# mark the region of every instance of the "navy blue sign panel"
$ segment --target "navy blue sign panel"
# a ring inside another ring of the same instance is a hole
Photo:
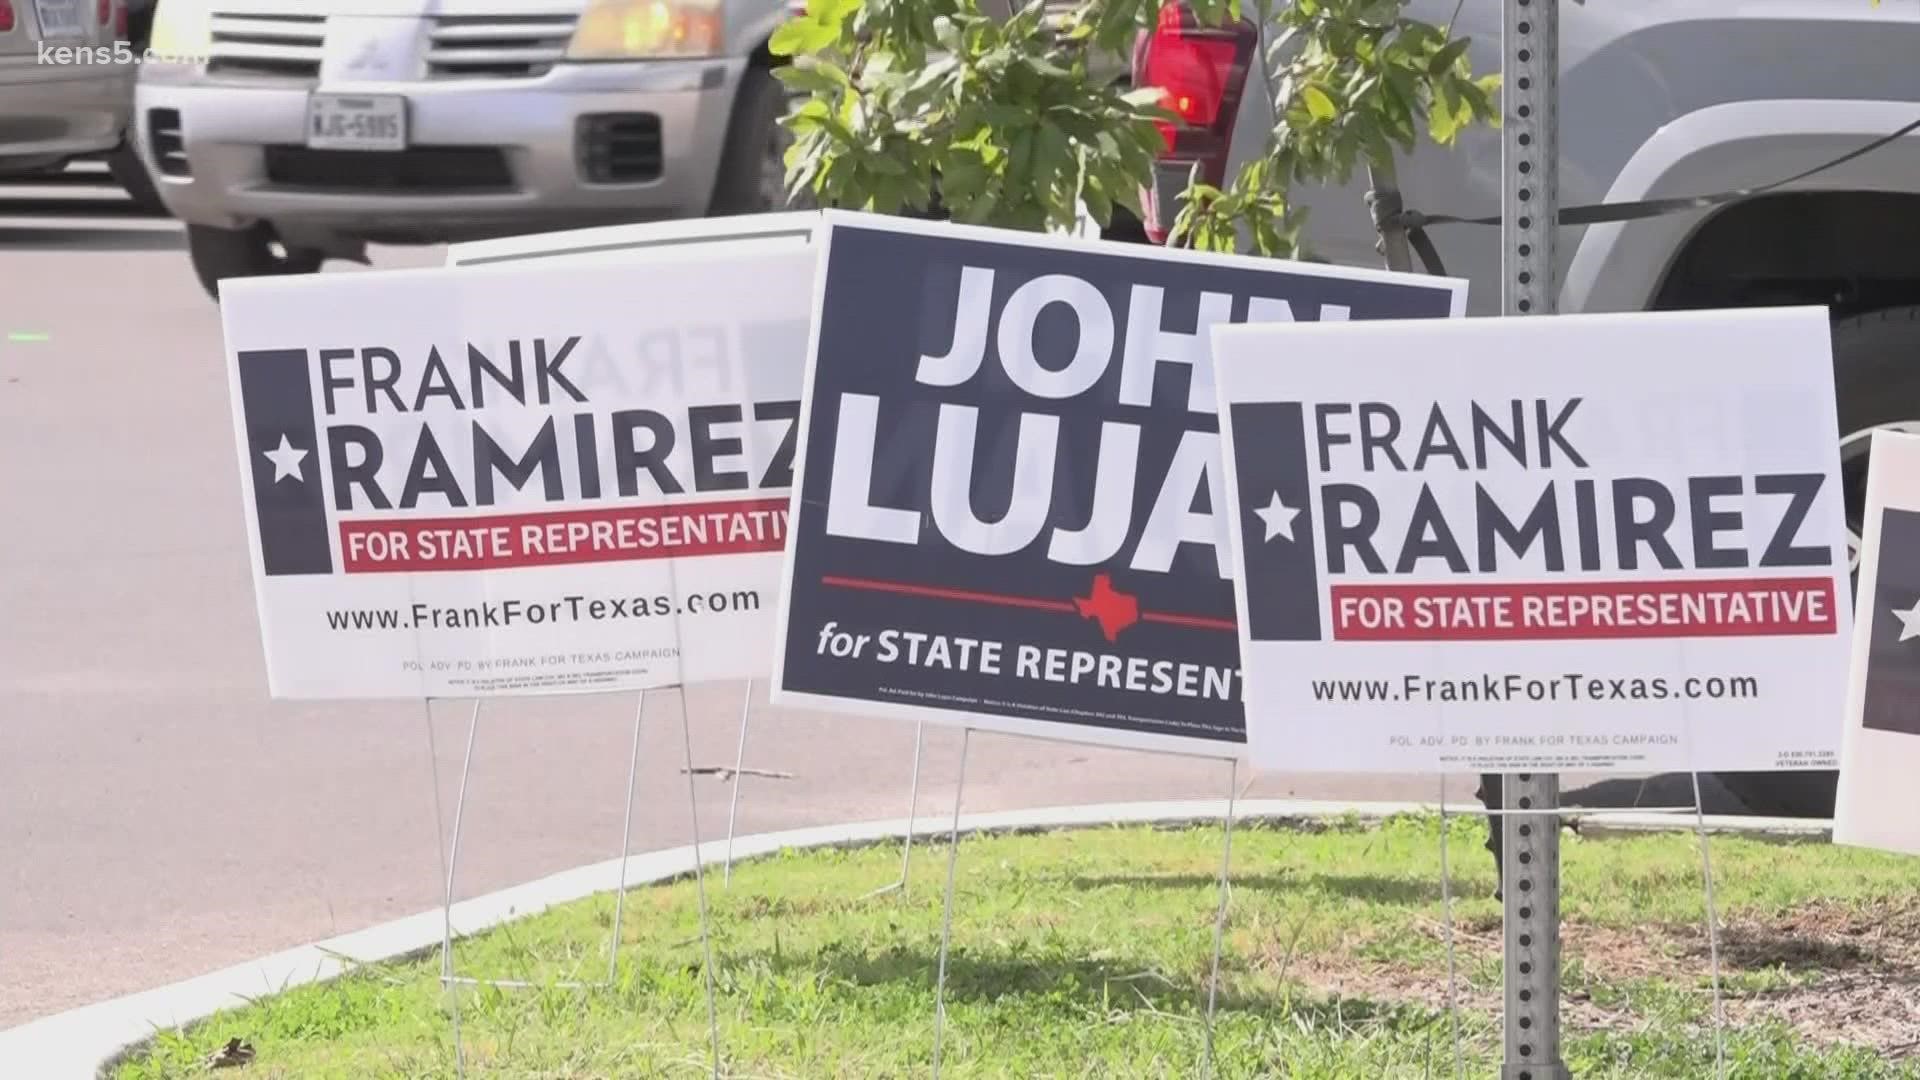
[[[1450,316],[1463,304],[1463,283],[1105,244],[1007,239],[1005,232],[830,213],[824,237],[800,483],[795,504],[778,689],[786,700],[823,699],[950,713],[955,723],[1010,718],[1007,729],[1137,745],[1178,740],[1228,751],[1245,741],[1230,555],[1208,327],[1221,322]]]
[[[265,574],[269,576],[332,573],[332,551],[320,468],[308,358],[304,349],[241,351],[237,360],[239,388],[246,427],[247,454]]]
[[[1272,492],[1269,502],[1244,514],[1239,542],[1246,562],[1248,610],[1245,614],[1250,638],[1255,641],[1321,641],[1322,627],[1313,508],[1308,468],[1304,405],[1300,402],[1240,403],[1231,406],[1236,488],[1245,493]],[[1284,536],[1285,545],[1270,542]]]
[[[1863,727],[1869,729],[1920,736],[1920,512],[1886,508],[1882,515],[1875,593],[1866,609],[1855,614],[1872,622],[1865,680]]]

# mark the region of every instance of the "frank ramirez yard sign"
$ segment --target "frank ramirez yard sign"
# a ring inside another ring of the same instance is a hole
[[[1824,310],[1780,310],[1461,320],[1430,324],[1229,327],[1216,330],[1252,756],[1258,766],[1329,771],[1742,770],[1833,768],[1838,756],[1849,603],[1828,325]]]
[[[785,533],[813,257],[794,251],[635,254],[615,265],[514,265],[228,282],[223,301],[243,495],[271,688],[278,697],[427,697],[621,690],[768,674],[775,593]]]

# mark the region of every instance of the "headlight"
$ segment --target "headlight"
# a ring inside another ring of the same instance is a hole
[[[723,0],[593,0],[583,15],[568,50],[568,59],[589,61],[652,58],[712,57],[724,53]]]
[[[205,0],[158,0],[151,27],[149,47],[154,55],[184,63],[197,62],[209,54],[212,46],[209,8]]]

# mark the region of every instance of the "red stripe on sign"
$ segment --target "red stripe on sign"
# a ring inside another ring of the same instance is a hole
[[[822,577],[822,585],[927,598],[951,600],[1018,608],[1074,613],[1075,607],[1069,602],[926,585],[830,575]]]
[[[822,585],[900,595],[1060,613],[1106,622],[1099,608],[1099,588],[1093,589],[1095,596],[1075,602],[875,579],[828,575],[822,578]],[[1232,619],[1164,612],[1139,612],[1128,606],[1125,613],[1114,620],[1107,637],[1112,641],[1121,631],[1137,622],[1159,623],[1193,629],[1235,632],[1236,624]]]
[[[587,510],[490,515],[449,518],[341,521],[339,532],[346,573],[454,571],[774,552],[783,549],[788,503],[785,497]]]
[[[1174,625],[1189,628],[1235,632],[1238,626],[1234,620],[1211,617],[1149,611],[1141,614],[1140,621]]]
[[[1831,633],[1837,625],[1831,578],[1802,578],[1695,579],[1685,581],[1395,585],[1334,585],[1331,590],[1334,640],[1365,641],[1486,640],[1549,640],[1777,636]]]

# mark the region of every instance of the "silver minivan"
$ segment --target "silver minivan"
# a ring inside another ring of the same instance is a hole
[[[434,243],[579,225],[758,211],[782,204],[785,94],[772,74],[766,40],[787,15],[787,0],[160,0],[152,32],[154,52],[184,60],[144,66],[137,93],[136,141],[169,210],[187,224],[194,269],[211,295],[222,278],[312,271],[326,258],[363,259],[366,243]]]

